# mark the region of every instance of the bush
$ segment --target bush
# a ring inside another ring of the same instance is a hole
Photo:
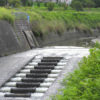
[[[0,0],[0,6],[5,6],[6,4],[6,0]]]
[[[65,3],[61,3],[61,1],[58,5],[59,7],[63,7],[65,11],[66,9],[67,11],[68,5]]]
[[[51,2],[50,1],[47,5],[49,11],[52,11],[54,9],[55,5],[55,4]]]
[[[95,7],[100,7],[100,0],[93,0],[95,3],[96,4]]]
[[[8,1],[10,6],[17,7],[21,6],[21,0],[10,0]]]
[[[100,31],[100,23],[97,23],[97,27],[96,25],[97,29],[99,29]]]
[[[33,6],[33,1],[28,1],[28,6]]]
[[[41,6],[39,0],[37,3],[38,8],[39,7]]]
[[[84,0],[83,6],[86,7],[91,8],[95,7],[96,4],[94,4],[96,3],[91,0]]]
[[[27,6],[28,4],[28,0],[21,0],[23,6]]]
[[[0,20],[5,20],[9,22],[11,24],[15,23],[14,22],[14,17],[15,19],[14,15],[11,15],[11,13],[8,9],[4,8],[0,8]]]
[[[72,5],[71,3],[71,7],[78,11],[83,11],[83,7],[81,2],[79,1],[75,1],[73,0]]]
[[[66,9],[67,11],[68,6],[65,2],[63,5],[65,11]]]
[[[53,99],[54,100],[99,100],[100,98],[100,48],[99,50],[100,46],[100,43],[99,46],[99,48],[97,48],[90,49],[90,55],[86,58],[85,56],[83,59],[79,64],[79,69],[77,69],[72,73],[64,79],[63,83],[64,87]]]
[[[44,6],[47,7],[47,2],[46,3],[45,1]]]
[[[34,35],[41,36],[39,35],[43,34],[41,35],[46,34],[52,33],[50,32],[56,33],[60,35],[61,34],[65,31],[66,31],[65,22],[61,20],[50,20],[52,21],[45,20],[42,20],[38,21],[32,21],[32,31],[36,34]]]
[[[80,32],[88,33],[92,33],[92,32],[91,28],[84,24],[77,24],[75,27],[76,30]]]

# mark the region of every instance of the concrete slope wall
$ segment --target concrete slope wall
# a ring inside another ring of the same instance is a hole
[[[79,41],[84,40],[86,43],[86,38],[88,40],[89,39],[100,36],[100,34],[99,30],[95,30],[93,33],[89,33],[88,31],[88,33],[76,31],[77,30],[70,30],[72,31],[67,31],[61,34],[53,33],[51,33],[43,35],[42,39],[41,37],[37,37],[38,42],[41,47],[44,46],[57,46],[58,45],[59,46],[64,45],[62,46],[67,45],[68,46],[69,45],[73,46],[71,45],[77,45],[77,42],[81,42]]]
[[[0,56],[4,56],[10,54],[11,54],[22,51],[30,49],[29,46],[24,45],[27,43],[21,41],[25,41],[25,40],[22,36],[21,34],[15,33],[12,27],[8,22],[4,21],[1,21],[0,19]]]

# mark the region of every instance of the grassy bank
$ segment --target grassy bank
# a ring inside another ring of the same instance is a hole
[[[62,33],[62,29],[64,31],[72,29],[74,29],[74,28],[78,30],[78,31],[91,32],[91,29],[100,28],[100,13],[95,13],[95,14],[91,12],[92,13],[86,12],[80,12],[72,11],[74,12],[66,11],[54,11],[52,12],[42,12],[38,13],[40,14],[42,18],[39,22],[40,23],[42,23],[40,24],[39,25],[39,32],[40,32],[44,33],[44,31],[42,31],[45,29],[46,30],[45,33],[48,33],[49,33],[49,29],[48,29],[49,27],[51,31],[54,30],[52,31],[56,31],[58,28],[60,33],[60,30]],[[45,21],[45,24],[42,24],[44,21]],[[43,30],[43,28],[41,27],[45,27],[44,28]]]
[[[100,9],[98,8],[86,9],[83,11],[78,11],[80,12],[72,10],[69,8],[66,10],[65,10],[62,8],[54,7],[56,8],[52,11],[48,11],[46,7],[43,6],[39,7],[35,6],[33,7],[21,7],[17,9],[12,9],[0,8],[0,19],[3,19],[9,21],[11,23],[12,23],[14,19],[14,15],[11,15],[12,12],[24,12],[29,14],[30,16],[30,24],[31,22],[33,32],[37,35],[46,34],[52,32],[61,34],[62,33],[64,32],[62,31],[67,31],[73,29],[75,29],[79,31],[90,32],[92,32],[91,28],[92,29],[96,29],[96,28],[100,29]]]
[[[77,69],[71,74],[65,78],[63,82],[64,87],[55,97],[54,96],[52,100],[99,100],[100,98],[100,50],[100,45],[97,44],[97,47],[99,47],[99,48],[97,48],[90,49],[90,55],[86,58],[85,56],[83,59],[79,64],[79,69]]]
[[[11,14],[11,10],[7,9],[2,7],[2,9],[0,6],[0,20],[5,20],[12,24],[13,24],[14,20],[14,16],[12,15]]]
[[[90,32],[91,34],[92,30],[92,29],[96,29],[96,28],[100,29],[100,12],[98,11],[94,13],[94,11],[87,11],[81,12],[83,11],[78,12],[73,10],[69,10],[53,11],[49,12],[45,10],[46,11],[36,11],[34,9],[34,13],[35,12],[40,16],[39,20],[37,18],[38,22],[37,20],[37,24],[34,25],[34,19],[32,19],[33,27],[33,31],[38,34],[41,33],[50,33],[52,30],[52,32],[63,33],[63,31],[74,29],[78,30],[79,31]],[[37,29],[39,29],[35,31],[35,27]],[[33,18],[32,16],[31,18]]]

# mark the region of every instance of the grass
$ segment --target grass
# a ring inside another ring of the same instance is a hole
[[[47,34],[52,32],[55,33],[61,34],[66,30],[65,23],[64,21],[58,20],[50,20],[52,21],[44,20],[43,19],[39,21],[33,21],[32,24],[32,30],[35,34],[36,35],[41,36],[41,34]]]
[[[58,94],[51,99],[54,100],[100,100],[100,44],[97,43],[95,48],[91,49],[90,50],[90,55],[86,58],[85,56],[83,59],[79,64],[79,69],[77,69],[72,73],[64,79],[63,84],[64,88],[61,90],[60,90]]]
[[[79,31],[82,31],[88,33],[92,33],[92,29],[96,29],[97,27],[99,30],[100,24],[100,12],[97,10],[94,14],[94,11],[92,10],[89,11],[88,9],[88,11],[78,12],[70,9],[66,10],[57,10],[57,8],[55,8],[55,10],[50,12],[45,9],[44,10],[39,8],[39,10],[37,9],[36,11],[34,7],[32,10],[37,13],[40,17],[40,18],[36,20],[39,20],[39,23],[41,23],[39,27],[37,28],[39,28],[39,32],[35,32],[38,33],[40,32],[40,29],[42,34],[49,33],[51,32],[47,29],[51,26],[54,30],[55,27],[60,30],[61,33],[63,33],[62,30],[63,27],[63,31],[67,31],[70,30],[75,29]],[[63,24],[59,26],[60,25],[55,24],[54,25],[55,21],[58,21],[55,23],[59,23]],[[42,24],[44,20],[45,24],[44,27]],[[30,19],[32,20],[32,23],[34,23],[34,19]],[[42,30],[48,30],[48,31],[43,32]],[[45,28],[46,29],[42,29],[43,26],[43,28]],[[50,25],[48,24],[49,22],[50,24]],[[47,26],[49,27],[45,27],[45,26]],[[55,32],[55,31],[56,30],[52,31]],[[59,27],[62,26],[61,28]],[[32,16],[31,18],[33,18]]]
[[[11,16],[11,11],[8,9],[4,8],[0,8],[0,18],[1,20],[5,20],[12,24],[13,24],[14,20],[14,16],[12,14]]]
[[[44,7],[44,4],[41,4],[41,7],[35,6],[38,4],[34,4],[34,6],[32,7],[22,7],[15,9],[9,8],[11,9],[1,8],[0,9],[0,19],[6,20],[10,22],[10,23],[14,23],[13,22],[15,18],[14,15],[10,14],[13,12],[24,12],[29,14],[33,32],[35,32],[35,34],[40,36],[42,34],[46,34],[51,32],[51,31],[55,33],[63,33],[64,31],[73,30],[71,29],[76,29],[78,31],[86,32],[86,33],[90,32],[91,34],[92,30],[92,29],[96,29],[96,28],[100,29],[100,9],[98,8],[84,9],[86,10],[78,12],[73,10],[72,10],[69,6],[67,10],[63,10],[65,9],[63,7],[59,7],[56,5],[54,10],[52,11],[48,11],[46,7]],[[38,30],[34,30],[36,29],[34,28],[35,26],[36,28]],[[37,22],[36,26],[35,25],[36,21],[37,21]]]
[[[99,25],[100,21],[100,13],[98,12],[99,13],[87,12],[81,12],[71,11],[73,12],[69,11],[54,11],[50,12],[46,11],[42,11],[40,12],[36,12],[42,17],[40,18],[47,21],[47,24],[50,20],[52,22],[51,27],[53,23],[53,22],[58,21],[60,22],[58,23],[63,23],[62,27],[63,26],[65,30],[65,31],[73,29],[77,29],[78,31],[82,30],[80,31],[86,32],[90,32],[91,34],[91,30],[96,28],[99,27],[100,23]],[[60,28],[59,26],[58,28]],[[33,22],[34,24],[34,21]]]
[[[83,9],[86,11],[93,12],[96,13],[94,12],[99,12],[100,10],[100,8],[87,8]]]

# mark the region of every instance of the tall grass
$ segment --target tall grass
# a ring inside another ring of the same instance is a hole
[[[30,22],[32,26],[33,31],[38,35],[41,34],[50,33],[52,30],[52,32],[63,33],[63,31],[75,29],[79,31],[88,32],[92,32],[91,30],[96,28],[100,29],[100,14],[99,9],[98,7],[96,12],[93,11],[97,9],[91,9],[89,10],[85,9],[85,11],[82,11],[78,12],[71,9],[66,10],[62,9],[62,7],[60,8],[59,9],[57,5],[55,8],[56,9],[52,11],[48,11],[46,7],[45,8],[42,3],[42,6],[38,7],[37,7],[35,3],[35,6],[31,7],[21,7],[16,9],[12,9],[0,8],[0,19],[10,21],[8,22],[13,23],[14,19],[15,19],[13,15],[10,13],[15,12],[24,12],[29,14],[30,18]],[[37,20],[37,22],[36,26],[33,24],[36,23]],[[34,26],[35,27],[37,28],[35,30]]]
[[[5,8],[1,8],[0,6],[0,20],[5,20],[12,24],[13,24],[14,20],[14,15],[11,14],[11,11]]]
[[[42,26],[43,26],[45,27],[41,27],[40,31],[41,29],[41,31],[43,30],[47,30],[46,24],[48,26],[47,24],[50,23],[49,27],[55,27],[59,24],[54,24],[56,20],[56,23],[61,23],[61,25],[59,27],[59,31],[63,26],[63,28],[65,31],[68,30],[75,29],[79,31],[82,31],[88,33],[86,32],[91,33],[92,31],[92,29],[94,29],[98,27],[99,29],[100,21],[100,13],[98,12],[99,13],[87,12],[81,12],[71,11],[73,12],[69,11],[54,11],[50,12],[46,11],[39,11],[41,12],[36,12],[42,17],[38,20],[42,20],[38,23]],[[44,24],[45,23],[45,26],[41,24]],[[46,31],[49,32],[49,31],[50,30]],[[34,23],[34,18],[33,21]],[[63,34],[63,31],[62,32]]]
[[[52,21],[45,20],[41,19],[43,20],[38,21],[40,20],[36,21],[38,20],[32,22],[31,27],[32,25],[32,31],[36,34],[40,36],[42,35],[40,34],[47,34],[52,32],[55,33],[62,34],[66,29],[65,22],[61,20],[50,20]]]

